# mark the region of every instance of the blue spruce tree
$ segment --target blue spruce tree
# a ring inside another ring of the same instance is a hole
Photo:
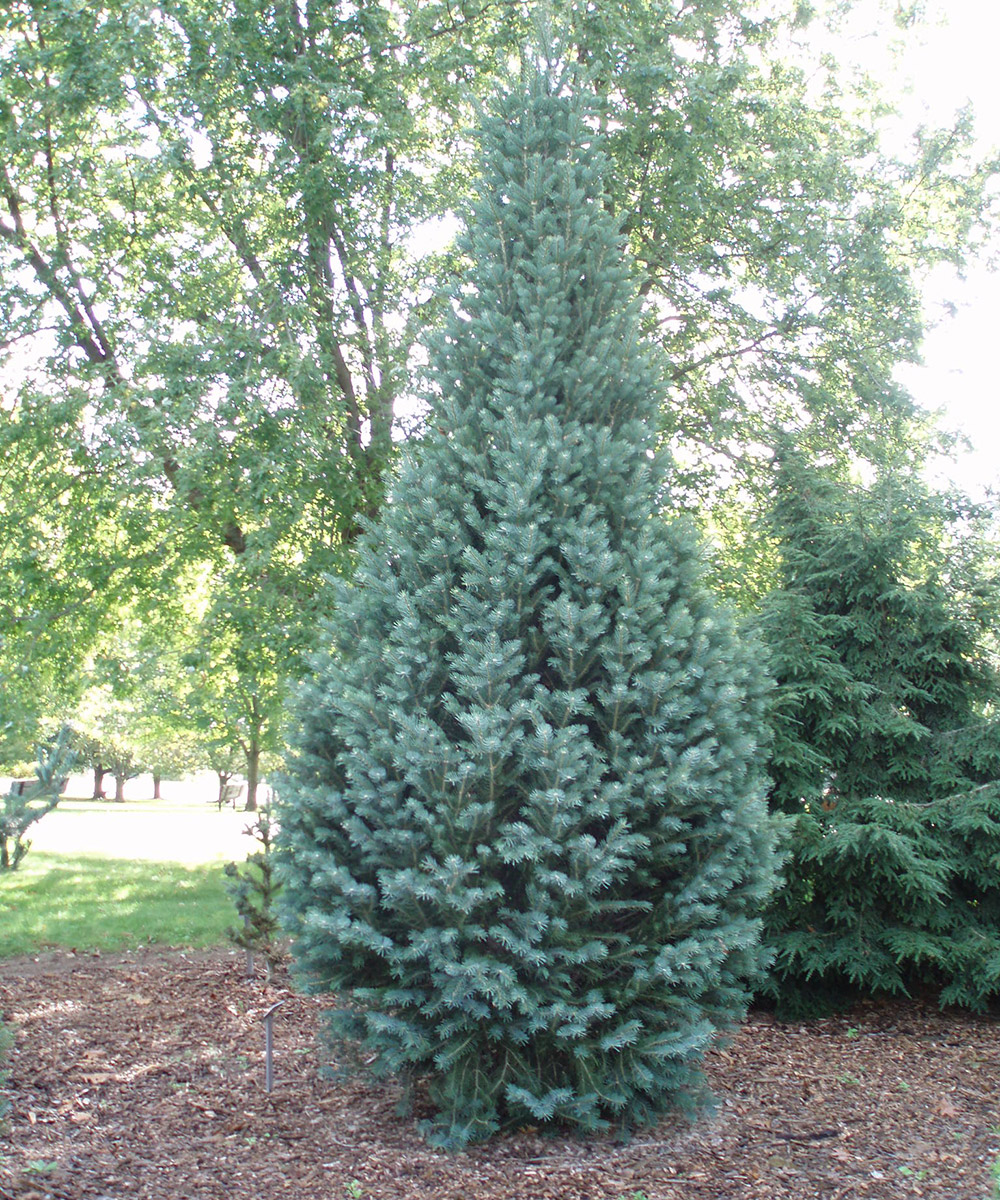
[[[482,130],[482,176],[464,249],[471,271],[431,356],[434,385],[428,437],[405,459],[381,520],[364,541],[353,586],[342,587],[329,643],[304,698],[300,734],[279,811],[284,913],[305,983],[343,998],[332,1019],[334,1036],[361,1040],[379,1070],[426,1078],[440,1145],[460,1145],[511,1124],[557,1122],[591,1130],[648,1121],[693,1091],[701,1056],[717,1030],[740,1019],[761,964],[758,914],[774,883],[774,848],[759,747],[766,685],[757,661],[705,587],[698,543],[687,525],[670,521],[669,463],[655,451],[661,370],[641,338],[637,294],[601,184],[606,164],[581,104],[554,72],[528,72],[528,81],[499,102]]]

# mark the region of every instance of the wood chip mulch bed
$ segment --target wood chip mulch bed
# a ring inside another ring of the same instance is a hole
[[[295,996],[285,985],[246,980],[242,958],[222,950],[202,953],[151,951],[96,957],[61,953],[0,963],[0,1014],[16,1037],[6,1094],[11,1106],[7,1130],[0,1134],[0,1196],[5,1200],[273,1200],[620,1200],[816,1200],[874,1200],[918,1196],[950,1200],[984,1200],[994,1194],[991,1166],[1000,1153],[1000,1039],[997,1021],[912,1005],[871,1005],[842,1018],[786,1026],[756,1012],[728,1045],[712,1052],[707,1067],[719,1107],[694,1124],[672,1118],[628,1141],[547,1137],[528,1129],[458,1154],[437,1153],[422,1140],[414,1119],[397,1116],[398,1089],[360,1077],[329,1077],[315,1034],[323,1002]],[[274,1016],[275,1086],[270,1096],[264,1091],[264,1012],[279,1000],[287,1001]]]

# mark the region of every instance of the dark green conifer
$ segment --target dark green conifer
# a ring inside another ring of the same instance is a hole
[[[986,650],[1000,597],[982,556],[973,547],[971,515],[921,483],[916,471],[897,464],[865,489],[788,451],[781,466],[772,525],[784,566],[781,584],[764,605],[763,627],[778,685],[774,696],[773,805],[795,818],[785,885],[775,898],[767,923],[776,954],[770,990],[788,1012],[816,1011],[860,993],[904,993],[932,987],[945,1002],[981,1007],[1000,990],[1000,737],[991,713],[998,691],[997,672]]]
[[[332,1022],[335,1035],[360,1039],[380,1070],[426,1077],[440,1144],[457,1145],[512,1124],[558,1121],[591,1130],[652,1119],[696,1084],[699,1060],[717,1029],[739,1020],[761,963],[758,911],[773,885],[774,851],[758,748],[766,688],[757,661],[705,589],[698,543],[687,525],[669,522],[669,465],[655,452],[661,371],[640,338],[637,294],[601,184],[606,164],[581,104],[553,73],[528,71],[528,82],[500,101],[483,128],[480,192],[464,247],[471,271],[431,357],[434,384],[428,437],[404,462],[381,521],[364,540],[353,586],[342,588],[328,647],[305,696],[299,744],[279,812],[284,908],[303,978],[344,998]]]

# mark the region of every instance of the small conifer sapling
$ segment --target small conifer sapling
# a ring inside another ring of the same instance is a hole
[[[272,852],[274,828],[269,803],[257,810],[244,832],[257,841],[259,849],[249,854],[243,864],[229,863],[224,868],[226,889],[243,923],[226,931],[230,940],[246,951],[248,958],[248,974],[252,973],[253,955],[260,955],[266,964],[266,982],[271,983],[275,966],[281,961],[282,955],[278,939],[278,923],[274,902],[280,888],[273,871],[274,857]]]

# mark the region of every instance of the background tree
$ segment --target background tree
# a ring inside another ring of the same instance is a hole
[[[133,707],[132,737],[139,760],[152,775],[153,799],[160,799],[163,778],[180,779],[203,764],[198,731],[190,718],[190,692],[193,682],[187,658],[195,622],[189,609],[193,599],[183,576],[172,585],[173,596],[160,596],[151,612],[144,613],[140,604],[137,615],[143,621],[131,648],[124,644],[124,626],[119,633],[118,652],[127,658],[125,689]]]
[[[929,490],[913,465],[894,462],[867,489],[789,449],[782,460],[771,528],[781,560],[782,584],[764,601],[763,626],[778,684],[774,700],[773,805],[794,817],[792,855],[768,922],[777,953],[771,990],[786,1007],[825,1005],[854,992],[902,992],[929,985],[946,1001],[980,1007],[1000,989],[1000,895],[994,866],[1000,853],[1000,729],[996,721],[998,675],[993,642],[1000,606],[995,554],[978,542],[974,508]]]
[[[194,674],[189,701],[190,711],[216,749],[240,748],[247,781],[246,809],[255,810],[262,766],[276,755],[283,746],[285,709],[291,684],[305,669],[304,655],[318,617],[318,597],[326,593],[294,557],[283,564],[273,557],[266,573],[246,572],[242,561],[213,579],[211,599],[193,633],[193,648],[185,659]]]
[[[469,183],[468,99],[531,33],[538,7],[421,0],[349,12],[309,0],[291,6],[236,0],[224,9],[196,0],[170,4],[17,0],[0,14],[0,121],[3,143],[0,303],[13,347],[32,358],[39,398],[69,397],[73,435],[98,462],[115,464],[99,478],[117,493],[169,498],[177,545],[198,561],[244,562],[248,578],[270,574],[275,540],[301,549],[300,589],[347,565],[360,515],[375,509],[414,337],[433,312],[431,286],[455,256],[419,256],[417,235],[460,206]],[[602,97],[601,119],[615,163],[608,202],[623,217],[647,297],[650,331],[667,349],[669,396],[664,428],[688,474],[688,502],[724,499],[733,518],[767,489],[771,445],[790,426],[817,449],[859,455],[906,419],[910,404],[893,381],[893,367],[915,354],[921,327],[913,271],[954,259],[988,222],[991,166],[972,159],[970,122],[919,135],[906,159],[892,162],[878,148],[879,103],[848,91],[834,64],[814,61],[804,5],[790,2],[765,19],[733,0],[678,6],[665,0],[581,7],[559,1],[550,10],[564,32],[568,55],[586,62]],[[745,539],[745,520],[726,525]]]
[[[649,0],[626,8],[594,5],[566,17],[579,50],[607,97],[604,119],[616,165],[612,186],[648,296],[655,301],[650,317],[670,363],[664,425],[703,507],[705,496],[767,495],[772,448],[787,429],[796,429],[800,443],[838,458],[867,456],[908,427],[911,403],[892,377],[897,363],[915,358],[922,327],[914,264],[924,271],[937,261],[958,259],[991,220],[982,185],[996,166],[972,161],[969,113],[948,130],[919,132],[905,160],[891,161],[879,147],[879,107],[851,95],[851,79],[830,57],[820,60],[805,6],[795,5],[767,17],[748,14],[745,4],[675,5]]]
[[[441,1142],[455,1145],[510,1124],[556,1120],[590,1129],[649,1120],[691,1087],[714,1030],[740,1018],[759,962],[757,909],[773,884],[773,845],[756,740],[763,718],[762,675],[700,578],[699,549],[687,524],[655,519],[670,496],[670,472],[654,453],[660,369],[638,341],[639,305],[600,180],[610,166],[597,149],[580,101],[566,99],[567,79],[531,70],[484,126],[482,179],[464,254],[473,267],[434,353],[433,431],[405,465],[380,523],[364,541],[354,587],[341,589],[331,640],[308,695],[293,783],[282,788],[278,818],[284,865],[284,901],[305,982],[344,994],[331,1026],[336,1034],[359,1037],[382,1070],[427,1074]]]
[[[208,768],[216,774],[218,782],[217,802],[220,812],[225,802],[225,788],[230,781],[239,771],[244,762],[244,756],[239,748],[230,746],[223,738],[216,740],[209,738],[201,741],[201,758]]]
[[[153,790],[152,798],[156,800],[162,799],[162,785],[164,780],[180,780],[198,770],[204,757],[198,745],[196,733],[192,731],[179,731],[171,724],[144,726],[140,732],[140,757],[150,772]]]
[[[72,726],[72,743],[78,766],[89,770],[93,774],[91,799],[100,800],[106,797],[104,781],[108,771],[102,760],[104,748],[95,733],[79,728],[82,722],[78,722],[77,726]]]
[[[140,739],[137,734],[137,714],[134,705],[120,695],[116,695],[110,683],[92,685],[84,694],[74,714],[73,725],[80,745],[87,747],[91,755],[90,764],[99,763],[101,772],[112,776],[115,781],[115,802],[124,802],[124,789],[126,782],[146,769],[141,757]],[[97,770],[95,770],[95,789],[97,786]]]
[[[148,496],[111,496],[104,485],[105,464],[92,454],[75,423],[79,416],[75,403],[38,394],[29,380],[17,392],[0,385],[0,593],[0,701],[7,720],[0,732],[0,759],[9,762],[32,757],[32,748],[51,719],[72,705],[83,687],[83,662],[114,620],[117,609],[140,587],[155,591],[151,561],[163,558],[159,528]]]
[[[79,676],[85,687],[71,714],[75,745],[84,762],[94,771],[94,797],[103,792],[103,774],[110,774],[116,779],[116,800],[122,801],[125,781],[137,774],[149,770],[154,776],[154,793],[158,799],[158,785],[164,769],[183,771],[196,763],[195,730],[191,727],[186,699],[191,680],[184,661],[196,621],[189,610],[194,601],[183,573],[152,594],[141,594],[113,610],[114,622],[98,638]],[[168,560],[165,574],[176,560]]]

